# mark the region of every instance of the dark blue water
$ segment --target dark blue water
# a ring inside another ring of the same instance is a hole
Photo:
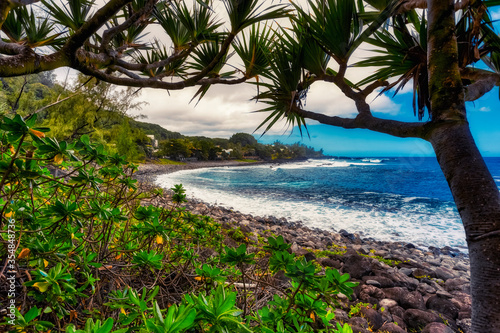
[[[465,239],[462,226],[449,189],[435,158],[414,157],[410,158],[343,158],[323,160],[314,160],[270,166],[266,165],[243,167],[202,169],[179,172],[158,177],[158,183],[165,186],[181,183],[186,187],[188,194],[208,202],[224,205],[246,213],[263,216],[268,215],[283,217],[296,221],[300,220],[309,226],[336,230],[345,229],[351,232],[361,232],[363,236],[386,240],[411,242],[420,246],[446,246],[465,248]],[[486,162],[496,181],[500,186],[500,158],[486,158]]]

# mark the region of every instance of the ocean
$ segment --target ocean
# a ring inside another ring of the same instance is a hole
[[[435,157],[412,157],[408,158],[343,158],[317,159],[273,165],[265,164],[234,167],[221,167],[180,171],[175,173],[158,176],[156,181],[159,186],[169,188],[176,184],[183,184],[189,197],[193,197],[209,203],[224,206],[250,215],[284,217],[291,221],[301,221],[309,227],[338,231],[342,229],[379,240],[409,242],[421,248],[450,246],[466,252],[465,233],[449,189]],[[496,182],[500,187],[500,158],[484,158]]]

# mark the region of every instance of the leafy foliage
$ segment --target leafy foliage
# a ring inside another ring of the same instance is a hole
[[[350,295],[355,284],[348,282],[348,277],[330,269],[325,271],[286,252],[290,247],[282,237],[269,238],[267,244],[254,243],[270,260],[264,263],[256,253],[249,253],[246,242],[235,248],[221,245],[226,236],[219,225],[208,217],[191,214],[181,206],[186,201],[184,188],[180,185],[174,186],[166,203],[160,189],[143,189],[132,176],[137,167],[118,155],[108,155],[101,145],[92,144],[86,135],[71,144],[44,136],[48,129],[36,128],[36,114],[27,120],[18,115],[13,118],[4,117],[0,124],[2,147],[12,147],[2,150],[0,165],[2,205],[1,228],[5,231],[11,218],[22,223],[17,258],[17,268],[27,293],[20,310],[16,310],[16,323],[11,329],[40,332],[56,327],[68,333],[87,332],[186,332],[197,331],[220,332],[303,332],[314,331],[316,315],[326,329],[334,327],[330,322],[334,318],[323,308],[336,304],[336,294]],[[293,282],[284,286],[276,285],[271,276],[281,271]],[[278,292],[281,296],[276,295],[268,305],[256,305],[261,295]],[[262,290],[253,289],[252,283],[262,284]],[[0,253],[5,254],[8,248],[2,246]],[[56,178],[50,172],[63,174]],[[241,241],[250,242],[246,235]],[[216,254],[206,256],[207,251]]]

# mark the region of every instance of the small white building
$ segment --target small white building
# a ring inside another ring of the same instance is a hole
[[[158,147],[158,140],[156,140],[154,135],[147,135],[147,137],[151,139],[151,144],[154,149],[157,149]]]

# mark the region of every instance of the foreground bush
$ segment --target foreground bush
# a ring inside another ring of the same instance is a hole
[[[337,293],[350,295],[355,284],[348,282],[349,276],[334,269],[325,270],[290,253],[282,237],[271,237],[266,241],[253,242],[243,236],[238,247],[224,246],[225,234],[220,225],[207,216],[193,215],[180,206],[186,199],[182,185],[173,187],[167,204],[161,189],[144,190],[131,176],[137,168],[118,155],[108,155],[101,146],[92,144],[86,135],[72,144],[45,137],[46,128],[35,128],[35,117],[25,120],[18,116],[13,119],[5,117],[0,124],[1,133],[0,189],[2,245],[1,280],[9,279],[13,283],[2,284],[1,304],[13,304],[2,323],[11,332],[174,332],[351,332],[350,327],[333,324]]]

